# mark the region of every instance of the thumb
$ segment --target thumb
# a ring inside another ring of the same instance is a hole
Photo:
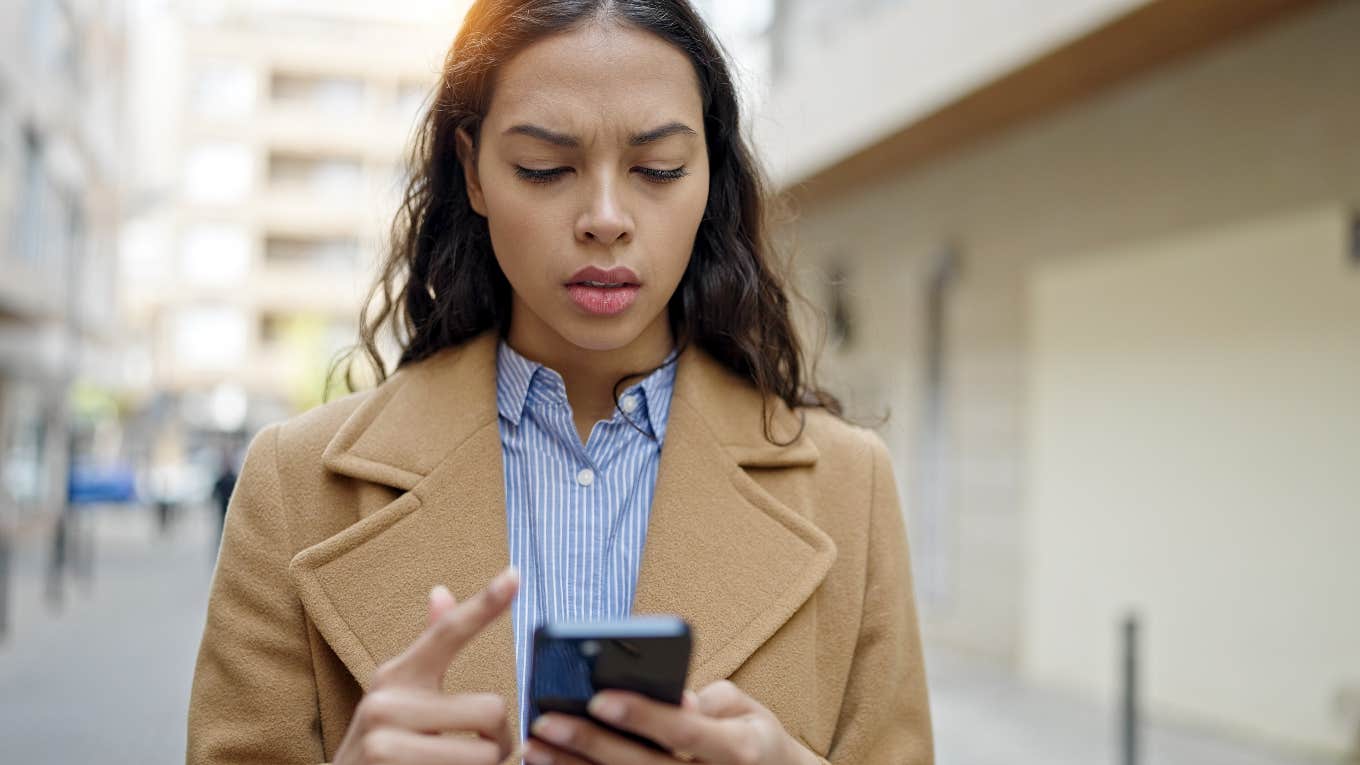
[[[427,625],[433,625],[445,612],[454,607],[457,603],[456,599],[444,585],[440,584],[435,586],[430,592],[428,600],[428,612]]]
[[[683,694],[681,708],[688,711],[698,711],[700,708],[699,696],[694,690],[686,689]]]
[[[739,716],[751,712],[756,703],[733,683],[728,680],[719,680],[700,690],[696,695],[699,711],[707,717],[726,718]]]

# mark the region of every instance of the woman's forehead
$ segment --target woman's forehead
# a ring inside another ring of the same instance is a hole
[[[653,34],[620,24],[593,24],[535,42],[513,57],[499,72],[486,120],[496,132],[518,124],[537,124],[555,131],[578,135],[608,133],[624,138],[676,120],[702,130],[702,101],[694,68],[685,53]]]

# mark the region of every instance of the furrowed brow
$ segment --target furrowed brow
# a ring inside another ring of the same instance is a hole
[[[524,135],[559,146],[571,148],[579,147],[580,143],[579,139],[571,135],[555,132],[539,126],[530,124],[517,124],[504,131],[504,135]]]
[[[698,135],[695,130],[680,122],[672,122],[660,127],[631,136],[629,140],[629,145],[638,146],[659,141],[672,135]]]
[[[523,135],[555,145],[570,148],[580,147],[580,140],[572,135],[556,132],[540,126],[525,123],[515,125],[504,131],[504,135]],[[639,146],[657,142],[673,135],[698,135],[695,130],[680,122],[672,122],[656,128],[630,136],[628,143],[632,146]]]

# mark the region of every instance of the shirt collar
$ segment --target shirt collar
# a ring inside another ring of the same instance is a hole
[[[531,382],[540,365],[527,359],[514,350],[503,340],[499,343],[497,357],[497,406],[499,414],[518,426],[523,413]]]
[[[554,370],[522,356],[502,339],[499,344],[497,358],[497,408],[501,416],[518,426],[527,407],[539,404],[567,404],[565,386],[559,374]],[[648,426],[659,442],[664,439],[675,375],[678,349],[672,349],[659,367],[640,382],[632,384],[620,392],[620,399],[629,394],[641,395],[639,410],[646,412]]]

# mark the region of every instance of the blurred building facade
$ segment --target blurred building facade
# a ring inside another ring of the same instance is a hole
[[[81,2],[0,3],[0,548],[12,537],[46,529],[66,504],[67,469],[78,412],[73,410],[71,387],[78,380],[116,386],[121,370],[117,352],[116,245],[121,208],[120,181],[121,103],[125,35],[123,3],[116,0],[89,0]]]
[[[144,372],[142,389],[163,399],[189,431],[245,432],[321,401],[326,370],[335,352],[357,340],[357,313],[383,247],[405,176],[405,151],[419,113],[438,76],[443,55],[461,17],[462,5],[442,3],[274,3],[239,1],[148,5],[140,32],[136,103],[143,173],[136,182],[148,206],[128,228],[124,242],[124,294]]]
[[[1112,702],[1119,664],[1118,623],[1130,611],[1143,620],[1146,702],[1153,715],[1325,754],[1352,751],[1360,741],[1360,555],[1360,476],[1352,465],[1360,439],[1360,227],[1360,5],[1352,2],[1060,0],[1038,3],[822,3],[781,0],[773,25],[772,80],[756,140],[800,214],[786,233],[798,251],[805,289],[831,320],[823,376],[865,420],[891,412],[883,431],[899,462],[927,638],[1012,664],[1026,679]]]

